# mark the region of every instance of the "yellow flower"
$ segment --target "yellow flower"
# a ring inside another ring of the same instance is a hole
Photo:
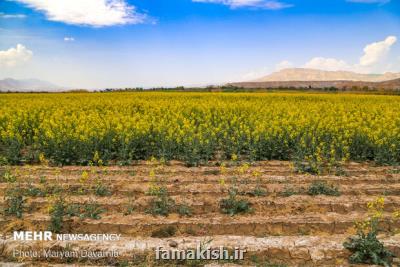
[[[80,180],[79,180],[81,184],[82,184],[86,183],[89,178],[89,173],[87,171],[83,171],[81,175]]]
[[[48,161],[45,156],[44,153],[40,153],[39,156],[39,162],[43,165],[48,165]]]

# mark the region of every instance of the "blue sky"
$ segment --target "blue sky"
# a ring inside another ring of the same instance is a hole
[[[0,2],[0,78],[38,78],[64,86],[88,88],[156,86],[202,85],[254,79],[285,67],[307,67],[331,70],[347,70],[367,73],[400,72],[400,0],[290,0],[280,1],[258,0],[146,0],[139,1],[107,0],[7,0]]]

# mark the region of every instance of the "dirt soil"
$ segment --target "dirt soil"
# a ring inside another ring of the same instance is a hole
[[[33,166],[1,167],[0,172],[10,174],[17,181],[0,181],[0,205],[6,207],[10,189],[21,188],[26,194],[22,219],[4,213],[0,214],[0,266],[176,266],[176,262],[156,262],[154,251],[156,247],[171,249],[188,249],[196,247],[201,242],[213,247],[223,246],[229,249],[240,247],[246,249],[245,260],[232,262],[198,262],[196,266],[350,266],[347,260],[350,254],[343,246],[343,242],[356,232],[354,222],[363,220],[368,217],[367,203],[383,195],[385,202],[380,238],[396,256],[400,258],[400,223],[390,219],[393,212],[400,211],[400,170],[393,167],[383,167],[370,164],[351,163],[346,165],[342,176],[328,175],[321,176],[296,173],[289,162],[270,161],[253,163],[248,167],[235,162],[223,167],[213,165],[188,168],[178,161],[165,164],[154,162],[140,162],[131,166],[88,167],[72,166],[65,167]],[[98,218],[63,217],[61,233],[76,233],[121,234],[119,241],[15,241],[11,236],[14,230],[47,231],[51,223],[50,212],[57,198],[53,195],[62,195],[67,206],[88,207],[94,203],[101,211]],[[44,249],[63,251],[118,251],[118,257],[108,256],[93,258],[38,258],[15,256],[15,250],[31,251]],[[220,200],[228,198],[228,191],[233,188],[237,189],[237,199],[247,200],[251,205],[250,212],[233,216],[221,213]],[[150,191],[164,186],[175,205],[168,216],[151,215],[148,211],[156,197],[151,195]],[[308,195],[308,189],[314,181],[325,181],[339,190],[340,196]],[[177,213],[178,206],[184,206],[191,212],[190,217]],[[96,190],[100,186],[110,191],[102,197]],[[193,266],[194,263],[180,262],[181,266]]]

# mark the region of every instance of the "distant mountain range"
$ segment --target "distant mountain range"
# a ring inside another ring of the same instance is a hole
[[[375,82],[379,82],[397,79],[400,78],[400,73],[390,73],[390,72],[382,74],[363,74],[347,71],[327,71],[314,69],[298,68],[288,68],[271,74],[256,80],[250,81],[251,82],[292,81],[352,81]]]
[[[285,69],[255,80],[244,82],[231,83],[227,85],[244,88],[297,88],[315,89],[324,88],[335,88],[343,90],[396,90],[400,90],[400,73],[370,74],[363,74],[346,71],[326,71],[313,69],[295,68],[290,69]]]
[[[393,80],[380,82],[349,81],[282,81],[260,82],[251,82],[231,83],[227,85],[246,89],[309,89],[329,89],[352,90],[359,90],[365,91],[372,90],[395,91],[400,91],[400,79]]]
[[[400,73],[368,74],[363,74],[347,71],[326,71],[314,69],[298,68],[291,68],[278,71],[264,77],[255,80],[242,82],[230,83],[227,85],[232,86],[246,88],[305,88],[309,89],[330,88],[335,88],[345,90],[351,89],[364,90],[378,89],[379,90],[396,90],[400,91]],[[18,80],[10,78],[0,80],[0,92],[59,92],[66,91],[69,89],[48,82],[36,79],[28,79]]]
[[[0,80],[0,91],[3,92],[11,91],[14,92],[40,92],[44,91],[49,92],[59,92],[67,89],[48,82],[35,79],[28,79],[18,80],[9,78],[5,78],[7,79]]]

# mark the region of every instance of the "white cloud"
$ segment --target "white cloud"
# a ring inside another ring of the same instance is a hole
[[[343,70],[347,70],[351,69],[351,65],[350,67],[344,60],[340,60],[332,58],[316,57],[309,61],[303,66],[306,68],[319,69],[332,71]]]
[[[143,23],[146,19],[146,15],[137,12],[134,6],[127,4],[125,0],[13,0],[24,4],[36,10],[43,12],[46,16],[48,20],[66,23],[67,24],[92,26],[97,27],[117,25],[128,24],[134,24]]]
[[[275,10],[284,9],[286,8],[293,7],[293,5],[278,1],[274,0],[192,0],[193,2],[212,3],[217,4],[221,4],[234,8],[250,7],[257,8]]]
[[[28,49],[24,46],[20,44],[19,44],[14,48],[9,48],[8,50],[0,51],[0,67],[13,67],[26,62],[30,60],[33,54],[33,52]]]
[[[397,42],[397,36],[389,36],[384,40],[366,45],[364,49],[364,53],[356,63],[349,63],[342,59],[322,57],[315,57],[299,67],[306,68],[333,71],[351,71],[361,73],[375,73],[396,72],[400,72],[400,57],[386,57],[390,51],[391,47]],[[271,68],[266,68],[255,71],[250,72],[242,76],[242,80],[255,80],[266,75],[271,72]],[[279,71],[283,69],[293,68],[296,67],[293,63],[287,60],[285,60],[275,65],[275,71]]]
[[[347,2],[359,3],[372,4],[385,4],[390,2],[392,0],[347,0]]]
[[[7,14],[0,12],[0,18],[7,19],[22,19],[26,18],[26,15],[22,14]]]
[[[375,64],[379,62],[386,57],[387,54],[390,50],[391,46],[395,44],[397,40],[398,39],[394,36],[388,36],[384,41],[378,42],[373,43],[368,45],[364,48],[364,54],[361,58],[360,61],[360,65],[363,66],[370,66]]]
[[[75,38],[73,37],[64,37],[64,41],[67,42],[74,42],[75,40]]]
[[[275,66],[275,69],[278,71],[283,69],[292,68],[294,66],[293,63],[287,60],[283,60],[285,61],[282,61]]]
[[[388,36],[385,40],[373,43],[366,45],[364,49],[364,53],[357,64],[350,64],[343,60],[332,58],[317,57],[313,58],[302,66],[308,68],[327,70],[333,71],[340,70],[345,70],[359,72],[363,72],[368,73],[374,71],[387,71],[388,67],[394,64],[385,64],[385,60],[387,55],[390,51],[391,47],[397,42],[397,37],[393,36]]]

